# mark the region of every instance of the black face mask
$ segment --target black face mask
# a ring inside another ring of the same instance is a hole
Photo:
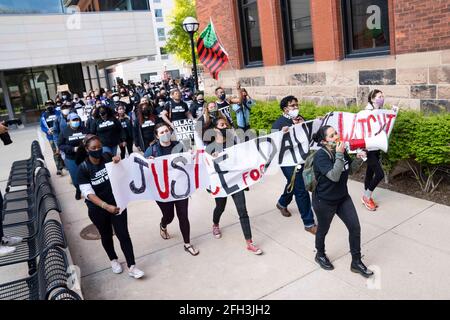
[[[228,129],[226,128],[222,129],[219,129],[223,137],[226,138],[226,133]]]
[[[101,117],[106,117],[107,115],[107,113],[105,112],[101,112],[99,113]]]
[[[226,98],[226,94],[224,93],[220,95],[219,98],[221,100],[225,100]]]
[[[101,158],[103,154],[103,150],[101,149],[100,149],[96,151],[88,151],[89,156],[95,159],[101,159]]]
[[[52,113],[54,112],[54,107],[52,106],[48,106],[47,108],[47,112]]]

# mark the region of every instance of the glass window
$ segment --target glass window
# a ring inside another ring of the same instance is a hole
[[[73,6],[77,6],[81,12],[117,11],[127,11],[150,10],[148,0],[38,0],[0,0],[0,14],[36,14],[59,13],[67,12],[69,7]]]
[[[389,27],[388,4],[388,0],[344,0],[344,20],[346,28],[346,50],[348,55],[358,55],[358,56],[377,53],[389,54]]]
[[[155,14],[156,22],[163,22],[163,14],[162,9],[156,9],[154,10]]]
[[[61,13],[62,9],[61,0],[42,0],[38,1],[32,0],[23,0],[19,1],[15,0],[0,0],[0,14],[34,14],[57,13]]]
[[[165,29],[163,28],[157,28],[157,32],[159,41],[163,41],[166,40],[165,33]]]
[[[245,65],[249,66],[254,65],[262,65],[262,52],[259,20],[258,13],[257,0],[238,0],[240,15],[242,42],[243,47],[244,51],[244,55]]]
[[[311,25],[310,0],[282,0],[282,7],[284,19],[283,18],[286,52],[286,57],[287,61],[296,60],[312,60],[314,52],[313,50],[312,31]]]

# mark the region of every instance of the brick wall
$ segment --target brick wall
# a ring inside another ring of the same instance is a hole
[[[434,0],[430,1],[418,0],[395,0],[394,5],[395,32],[396,50],[397,54],[405,53],[441,50],[450,48],[450,2],[447,0]]]
[[[224,69],[230,69],[230,65],[236,69],[240,69],[243,64],[242,61],[242,53],[239,22],[237,14],[236,1],[234,0],[196,0],[197,13],[197,17],[200,24],[200,33],[206,27],[212,18],[216,31],[224,47],[229,54],[230,62]]]

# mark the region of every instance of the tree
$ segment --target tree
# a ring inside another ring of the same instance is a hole
[[[192,64],[192,54],[189,34],[185,32],[182,25],[185,18],[190,16],[196,18],[196,0],[175,0],[175,6],[169,17],[169,24],[172,29],[168,33],[168,37],[165,48],[168,53],[174,54],[176,58],[188,64]],[[198,32],[194,36],[195,46],[196,48],[196,42],[198,38]]]

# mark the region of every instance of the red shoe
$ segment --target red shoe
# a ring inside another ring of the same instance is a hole
[[[263,252],[260,248],[256,247],[253,242],[247,242],[247,250],[255,254],[256,255],[261,255]]]
[[[364,195],[361,199],[362,202],[369,211],[375,211],[376,209],[376,208],[373,202],[369,201],[371,200],[369,199],[365,196]]]
[[[370,201],[371,201],[375,207],[376,208],[378,208],[379,207],[377,203],[376,204],[373,198],[370,198],[369,202]]]

